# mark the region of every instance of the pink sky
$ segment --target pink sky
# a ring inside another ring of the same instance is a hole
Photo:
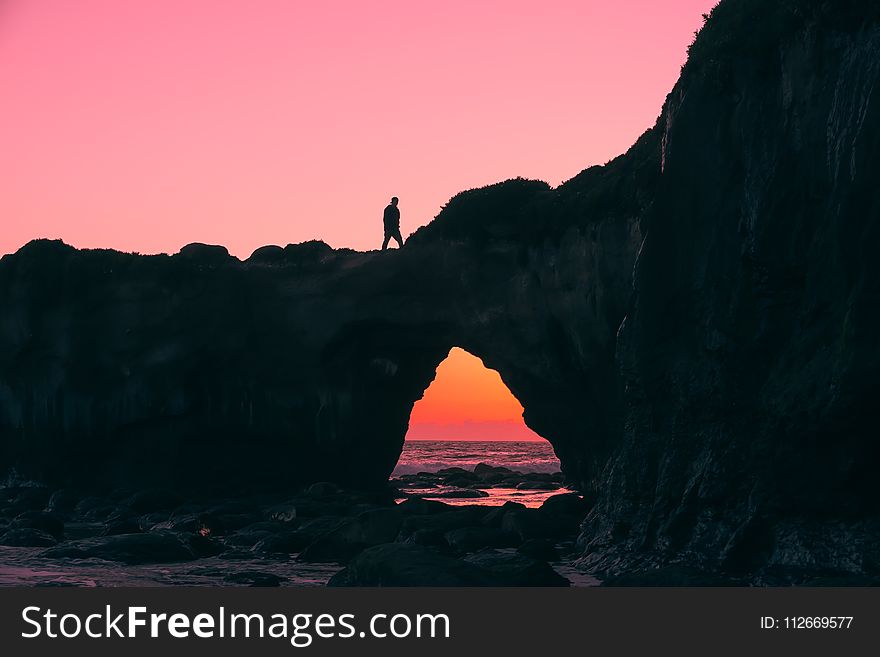
[[[559,183],[591,164],[602,163],[625,150],[653,122],[684,61],[687,45],[715,0],[440,1],[300,2],[293,0],[76,0],[0,0],[0,223],[0,253],[12,252],[34,237],[60,238],[79,247],[106,247],[150,253],[173,252],[192,240],[225,244],[235,256],[247,257],[257,246],[321,238],[333,245],[369,250],[381,243],[381,211],[391,195],[399,195],[404,235],[429,221],[455,192],[519,175]]]

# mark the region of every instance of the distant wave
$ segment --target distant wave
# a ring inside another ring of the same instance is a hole
[[[471,470],[479,463],[505,467],[520,472],[538,472],[551,473],[560,471],[560,464],[550,444],[544,441],[430,441],[409,441],[405,443],[401,456],[391,476],[397,476],[422,472],[435,472],[444,468],[455,467]]]

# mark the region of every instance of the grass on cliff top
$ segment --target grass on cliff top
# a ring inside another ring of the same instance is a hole
[[[695,38],[688,51],[688,59],[682,68],[684,73],[690,71],[707,62],[746,56],[760,56],[776,48],[805,27],[812,25],[832,30],[850,31],[880,19],[880,3],[875,0],[722,0],[708,14],[704,14],[704,27],[695,34]]]

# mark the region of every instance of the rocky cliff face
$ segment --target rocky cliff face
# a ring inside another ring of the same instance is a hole
[[[592,167],[558,189],[522,179],[460,194],[399,253],[333,251],[321,243],[264,248],[242,263],[220,248],[194,244],[174,256],[137,256],[36,241],[0,262],[0,468],[57,481],[142,482],[204,487],[295,486],[322,478],[360,486],[380,485],[396,462],[411,409],[451,346],[462,346],[496,370],[525,407],[525,422],[553,443],[569,478],[597,501],[580,534],[584,566],[611,573],[677,561],[769,582],[836,574],[878,574],[877,432],[871,411],[877,393],[880,278],[875,251],[880,231],[880,134],[880,11],[864,2],[726,0],[714,11],[657,123],[629,152],[604,167]]]
[[[600,499],[581,535],[586,564],[608,570],[632,567],[634,561],[679,560],[796,581],[800,570],[876,574],[878,566],[878,430],[871,411],[878,393],[880,316],[878,312],[880,212],[877,178],[880,155],[880,32],[876,17],[849,3],[782,3],[778,12],[749,12],[749,3],[727,2],[718,9],[666,104],[662,119],[662,176],[634,279],[634,297],[617,339],[618,366],[625,393],[625,425],[620,444],[603,471]],[[738,20],[759,26],[755,39],[724,42],[724,33]],[[766,37],[759,32],[766,22],[780,25]]]

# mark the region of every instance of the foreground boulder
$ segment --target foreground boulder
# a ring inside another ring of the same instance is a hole
[[[127,534],[71,541],[43,551],[40,556],[49,559],[69,558],[74,559],[85,559],[94,558],[120,562],[131,565],[150,563],[168,563],[188,561],[218,553],[218,549],[209,539],[166,531],[158,531],[144,534]]]
[[[483,548],[514,547],[520,543],[520,537],[513,533],[499,528],[479,526],[480,527],[466,527],[450,531],[445,534],[446,541],[451,548],[457,552],[462,553],[474,552]]]
[[[540,505],[540,510],[550,514],[571,516],[582,518],[586,515],[590,508],[590,505],[583,496],[576,493],[564,493],[550,496]]]
[[[570,587],[569,581],[558,573],[544,561],[539,560],[518,552],[504,552],[496,550],[487,549],[465,557],[465,561],[481,567],[491,572],[506,586],[529,587]]]
[[[545,539],[528,539],[520,544],[517,548],[517,552],[541,561],[551,562],[560,560],[560,555],[555,545],[552,541]]]
[[[47,533],[57,540],[63,539],[64,531],[64,524],[58,516],[52,513],[37,511],[26,511],[15,517],[10,524],[9,529],[34,529]]]
[[[261,525],[245,528],[226,540],[227,544],[236,546],[251,545],[254,552],[267,555],[286,556],[301,552],[320,537],[330,533],[342,524],[346,522],[346,518],[335,516],[326,516],[307,520],[293,530],[283,530],[271,529]]]
[[[396,508],[369,510],[350,520],[344,522],[332,530],[320,536],[299,555],[300,561],[315,562],[331,562],[344,563],[365,548],[394,541],[400,530],[403,520],[402,515]]]
[[[57,542],[56,538],[47,532],[36,529],[28,528],[17,528],[8,530],[0,536],[0,545],[12,547],[45,547],[54,546]]]
[[[392,586],[407,587],[424,586],[447,587],[495,586],[500,585],[500,579],[484,569],[426,547],[408,543],[393,543],[372,547],[360,553],[345,568],[330,579],[328,586]]]
[[[405,537],[420,529],[428,529],[445,533],[452,530],[466,527],[479,526],[487,513],[487,507],[461,507],[447,511],[431,513],[424,515],[413,515],[405,518],[402,525],[401,532]]]
[[[327,586],[523,586],[562,587],[569,586],[569,581],[557,573],[547,564],[518,553],[508,553],[495,550],[484,550],[462,560],[441,553],[430,548],[409,543],[396,543],[377,546],[367,549],[355,557],[347,567],[332,577]]]

